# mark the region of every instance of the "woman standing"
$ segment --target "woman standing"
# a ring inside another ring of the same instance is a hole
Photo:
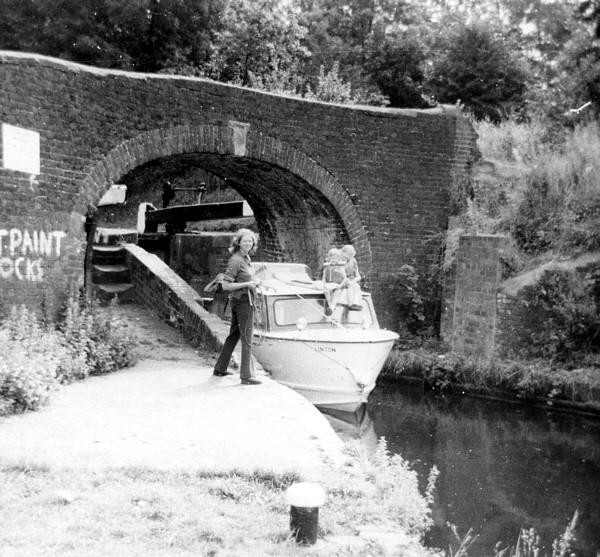
[[[249,254],[255,250],[257,243],[256,235],[250,230],[243,228],[236,232],[229,250],[231,254],[221,285],[224,291],[229,292],[229,296],[231,312],[231,325],[229,334],[224,344],[214,368],[213,374],[217,376],[233,375],[227,369],[232,353],[237,343],[241,338],[242,346],[242,351],[240,374],[242,385],[256,385],[262,382],[254,378],[251,348],[253,329],[253,310],[256,287],[260,281],[254,278],[254,273]]]

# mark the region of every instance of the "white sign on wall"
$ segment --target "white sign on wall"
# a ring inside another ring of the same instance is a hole
[[[2,123],[3,168],[20,171],[29,174],[40,175],[40,135],[38,132]]]

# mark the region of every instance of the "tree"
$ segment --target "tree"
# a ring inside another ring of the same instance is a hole
[[[222,0],[80,0],[3,0],[0,4],[0,47],[10,49],[42,53],[92,65],[142,71],[161,71],[178,65],[196,67],[207,61],[213,31],[216,27]]]
[[[449,31],[436,46],[436,55],[432,60],[432,68],[428,81],[428,85],[438,101],[445,103],[462,103],[478,118],[489,118],[493,121],[497,122],[504,118],[522,102],[528,75],[525,68],[515,57],[509,48],[488,25],[480,23],[468,24],[460,23],[451,27]]]
[[[559,59],[559,67],[563,74],[570,78],[570,90],[572,94],[572,109],[589,101],[593,102],[596,114],[600,111],[600,45],[598,41],[600,37],[600,1],[596,0],[580,2],[576,14],[577,20],[583,23],[583,26],[576,27],[571,35],[571,39],[566,45],[564,51]]]
[[[22,35],[33,33],[35,37],[35,45],[31,45],[35,51],[92,65],[133,69],[140,38],[144,36],[147,24],[147,13],[140,3],[124,3],[117,0],[57,0],[53,2],[36,2],[37,12],[29,14],[33,17],[22,21]],[[26,40],[19,45],[20,49],[28,49]],[[26,17],[25,13],[21,12],[21,16]]]
[[[351,104],[353,101],[350,83],[344,81],[339,75],[339,65],[336,61],[327,73],[322,65],[320,68],[314,93],[310,88],[305,96],[310,99],[315,99],[327,102],[346,104]]]
[[[557,69],[556,86],[565,91],[565,100],[560,108],[562,113],[581,106],[590,100],[593,104],[596,112],[600,111],[600,47],[594,39],[592,30],[582,27],[573,32],[572,38],[566,45],[557,60]]]
[[[579,17],[585,22],[593,24],[595,37],[600,38],[600,0],[585,0],[580,3],[578,9]]]
[[[34,0],[5,0],[0,3],[0,48],[10,50],[39,52],[37,46],[38,42],[38,38],[41,34],[43,19],[40,14],[39,8],[37,4]]]
[[[424,66],[426,62],[426,54],[424,45],[415,33],[408,31],[392,37],[386,37],[377,48],[372,50],[365,64],[365,68],[372,80],[389,99],[391,106],[402,107],[423,108],[431,105],[424,91]]]
[[[321,67],[330,68],[337,63],[339,77],[350,84],[355,99],[361,103],[376,104],[388,104],[390,97],[394,106],[423,106],[419,90],[421,69],[419,59],[417,33],[406,29],[418,19],[418,9],[405,2],[394,0],[350,0],[343,2],[332,0],[301,0],[301,18],[308,31],[305,43],[311,54],[303,67],[313,89],[318,87],[317,80]]]
[[[209,61],[216,36],[221,27],[223,4],[222,0],[148,0],[148,30],[142,42],[142,51],[139,58],[138,67],[141,71],[171,73],[198,74]]]
[[[266,82],[271,74],[295,69],[302,58],[308,54],[302,42],[307,30],[299,23],[294,11],[288,9],[277,0],[230,0],[222,15],[222,29],[216,34],[212,49],[211,59],[206,68],[209,76],[222,81],[233,82],[252,87],[254,81]]]

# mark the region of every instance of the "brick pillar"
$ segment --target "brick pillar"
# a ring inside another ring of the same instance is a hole
[[[491,360],[494,350],[496,323],[496,302],[500,276],[499,252],[505,240],[503,236],[486,235],[484,236],[464,236],[460,238],[456,262],[455,289],[453,307],[449,308],[448,317],[451,321],[451,347],[456,352]]]

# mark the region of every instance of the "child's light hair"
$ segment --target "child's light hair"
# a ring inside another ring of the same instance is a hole
[[[347,244],[342,247],[340,251],[344,255],[348,255],[349,257],[353,257],[356,255],[356,251],[354,247],[350,244]]]
[[[327,254],[327,260],[329,261],[333,259],[337,259],[339,258],[341,254],[341,250],[337,248],[334,247],[329,250]]]

